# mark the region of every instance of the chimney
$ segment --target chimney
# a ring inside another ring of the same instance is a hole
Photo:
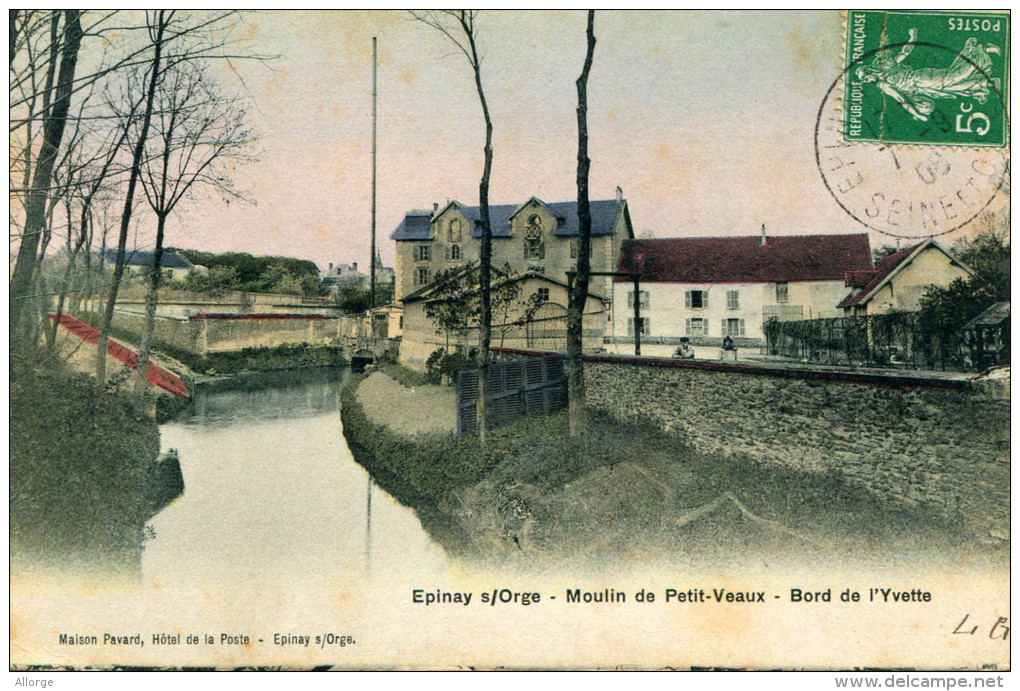
[[[623,199],[623,195],[622,188],[618,185],[616,188],[616,198],[617,202],[621,202]]]
[[[761,228],[760,246],[766,246],[766,228],[764,223],[762,223]]]
[[[352,265],[352,272],[356,272],[358,267],[358,266],[357,262],[353,262]]]
[[[433,214],[435,214],[438,210],[438,203],[433,202]]]
[[[333,264],[331,261],[328,265],[329,268],[327,269],[331,272],[333,269]]]

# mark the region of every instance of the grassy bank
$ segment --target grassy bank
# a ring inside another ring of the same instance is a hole
[[[593,554],[649,556],[695,552],[813,552],[823,554],[870,554],[876,551],[911,552],[963,548],[967,541],[960,520],[925,508],[889,503],[835,472],[819,473],[760,463],[750,458],[700,454],[676,436],[660,431],[650,424],[625,423],[597,413],[589,415],[588,434],[582,439],[567,438],[565,413],[536,417],[491,432],[484,451],[476,438],[459,439],[450,433],[404,436],[368,418],[356,398],[360,377],[353,377],[341,394],[343,430],[359,461],[399,500],[419,510],[426,528],[450,550],[481,557],[522,552],[534,557],[584,556]]]
[[[151,466],[159,451],[159,433],[155,421],[128,395],[109,393],[97,395],[91,377],[74,374],[59,364],[27,371],[14,363],[11,370],[10,427],[10,528],[12,565],[53,562],[65,567],[75,563],[121,571],[138,569],[145,522],[154,514]]]

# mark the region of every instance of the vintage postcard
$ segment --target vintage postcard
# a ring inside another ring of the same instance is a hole
[[[1010,662],[1010,13],[1006,11],[357,11],[11,10],[10,15],[10,667],[29,682],[56,670],[700,669],[864,671],[885,686],[932,686],[926,672],[961,672],[972,686],[999,686]]]

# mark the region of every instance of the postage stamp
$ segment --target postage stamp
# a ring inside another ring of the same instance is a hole
[[[985,13],[873,10],[848,12],[846,37],[845,140],[936,145],[1005,146],[1008,140],[1007,118],[1010,14],[1006,13]]]

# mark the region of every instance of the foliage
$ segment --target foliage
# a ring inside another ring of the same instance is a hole
[[[242,252],[215,253],[189,249],[176,249],[194,264],[207,267],[211,277],[219,267],[215,284],[220,287],[225,279],[229,279],[227,290],[246,292],[268,292],[310,296],[319,294],[319,273],[317,265],[312,261],[280,256],[257,256]]]
[[[146,470],[159,451],[159,433],[155,422],[126,395],[111,393],[97,394],[91,377],[73,374],[59,366],[23,370],[12,363],[10,410],[10,511],[12,556],[45,553],[63,558],[103,558],[122,562],[137,559],[144,522],[150,517],[148,498],[151,490]]]
[[[966,281],[958,278],[945,287],[931,286],[920,300],[919,322],[922,331],[925,335],[928,349],[943,360],[962,358],[963,333],[961,327],[992,305],[996,300],[994,289],[982,279],[973,279]]]
[[[356,284],[347,284],[338,286],[335,298],[339,307],[348,313],[364,313],[371,306],[371,290],[369,286]],[[375,300],[377,306],[392,303],[394,292],[394,284],[388,283],[386,284],[377,284]]]
[[[1002,218],[991,219],[992,225],[973,238],[960,240],[953,248],[953,252],[960,260],[971,268],[990,285],[991,291],[1000,299],[1008,299],[1010,295],[1010,266],[1009,217],[1008,213]]]
[[[457,375],[460,371],[473,368],[477,366],[476,360],[467,354],[457,351],[447,353],[443,347],[432,352],[426,362],[426,382],[432,384],[438,384],[445,380],[453,384],[456,380]]]
[[[183,288],[215,297],[221,297],[234,290],[239,283],[236,268],[229,266],[215,266],[207,272],[192,272],[183,280]]]
[[[437,272],[424,307],[426,316],[436,326],[436,334],[446,334],[448,346],[451,337],[479,324],[480,312],[479,268],[477,264],[471,263],[464,266]],[[491,313],[494,325],[499,329],[503,338],[510,328],[523,324],[541,304],[534,295],[525,306],[524,315],[516,320],[509,319],[516,307],[520,307],[519,299],[522,291],[520,275],[506,262],[501,268],[493,269],[498,281],[491,287]]]

